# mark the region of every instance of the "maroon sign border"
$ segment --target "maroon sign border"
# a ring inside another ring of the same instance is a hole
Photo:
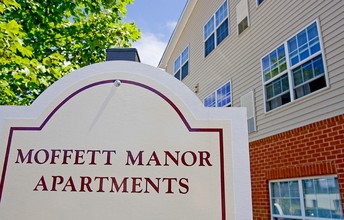
[[[186,127],[190,132],[213,132],[218,133],[219,137],[220,151],[220,173],[221,195],[221,202],[222,216],[222,220],[226,220],[226,212],[225,189],[225,185],[224,162],[223,129],[221,128],[195,128],[191,127],[181,111],[169,98],[159,91],[145,84],[129,80],[121,80],[120,78],[121,83],[126,84],[137,86],[148,90],[154,93],[160,97],[164,100],[174,109],[181,119]],[[92,83],[81,88],[71,94],[66,98],[58,105],[54,108],[52,112],[50,113],[39,127],[10,127],[4,163],[1,177],[0,186],[0,205],[1,203],[7,169],[13,134],[16,131],[41,131],[57,111],[72,98],[82,92],[93,87],[106,84],[114,83],[114,78],[109,80],[105,80]]]

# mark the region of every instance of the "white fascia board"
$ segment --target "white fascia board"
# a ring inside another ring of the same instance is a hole
[[[180,17],[176,26],[173,32],[167,45],[160,61],[158,65],[159,68],[166,69],[168,61],[170,60],[171,56],[172,53],[181,35],[181,34],[185,27],[187,22],[188,21],[193,10],[198,0],[188,0],[188,1],[182,13],[181,17]]]

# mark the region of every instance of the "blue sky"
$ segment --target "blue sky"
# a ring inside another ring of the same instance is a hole
[[[135,0],[134,4],[127,6],[127,15],[124,21],[133,22],[140,28],[142,37],[140,41],[134,43],[132,47],[137,48],[142,63],[145,63],[153,66],[157,66],[178,20],[183,10],[187,0]]]

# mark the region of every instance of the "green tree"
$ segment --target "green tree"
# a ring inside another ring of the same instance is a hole
[[[140,38],[140,33],[135,24],[123,22],[123,18],[126,14],[126,5],[131,4],[135,0],[72,0],[68,1],[54,0],[0,0],[0,52],[0,105],[28,105],[51,84],[64,75],[75,69],[94,63],[105,61],[105,49],[116,47],[129,47],[132,43]]]

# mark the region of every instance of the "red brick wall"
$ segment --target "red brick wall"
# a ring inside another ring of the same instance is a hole
[[[251,172],[252,192],[253,212],[254,220],[265,220],[270,219],[270,210],[268,180],[333,174],[337,174],[338,178],[342,202],[344,202],[344,115],[340,115],[326,120],[321,121],[279,134],[255,141],[250,142],[250,162]]]

